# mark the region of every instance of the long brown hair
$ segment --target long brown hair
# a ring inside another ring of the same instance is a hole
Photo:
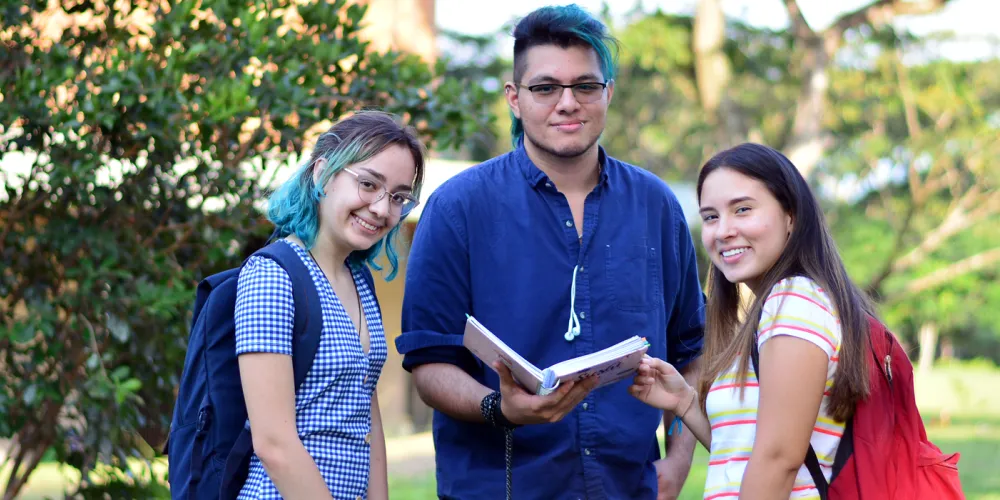
[[[700,403],[704,409],[708,391],[713,381],[739,361],[737,376],[741,394],[745,387],[752,345],[757,341],[758,324],[763,304],[769,291],[782,279],[798,276],[808,277],[818,283],[833,302],[842,330],[838,366],[831,391],[829,411],[834,420],[845,421],[852,415],[857,402],[869,394],[867,354],[868,350],[868,315],[875,316],[874,306],[866,296],[850,279],[843,264],[820,207],[807,183],[794,165],[782,153],[763,145],[746,143],[719,153],[710,159],[701,170],[697,185],[697,195],[700,203],[704,180],[714,171],[725,168],[762,182],[793,220],[793,229],[783,251],[776,262],[761,278],[753,291],[753,301],[745,311],[740,311],[744,303],[740,287],[728,281],[722,272],[713,263],[709,272],[705,341],[703,355],[706,364],[699,387]]]

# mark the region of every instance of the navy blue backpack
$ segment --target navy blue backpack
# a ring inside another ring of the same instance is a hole
[[[246,479],[253,448],[235,348],[234,316],[237,284],[241,267],[227,270],[203,279],[198,285],[186,357],[165,452],[168,456],[168,475],[172,500],[235,499]],[[277,241],[257,251],[253,255],[267,257],[282,266],[291,278],[295,308],[293,351],[294,384],[297,391],[310,369],[318,347],[322,329],[322,313],[319,296],[309,271],[293,248],[285,242]],[[362,266],[362,273],[374,295],[374,283],[367,266]]]

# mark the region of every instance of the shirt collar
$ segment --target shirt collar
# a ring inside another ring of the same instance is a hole
[[[528,155],[525,148],[523,139],[518,142],[518,146],[513,152],[516,165],[522,172],[526,180],[532,187],[536,188],[548,181],[547,175],[535,165]],[[609,179],[609,171],[612,163],[606,153],[603,147],[598,145],[599,158],[598,159],[600,171],[599,178],[599,185],[607,186]]]

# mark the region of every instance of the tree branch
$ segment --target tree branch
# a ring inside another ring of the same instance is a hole
[[[839,38],[849,29],[865,24],[876,26],[883,25],[889,22],[897,16],[904,15],[915,15],[931,13],[941,8],[952,0],[876,0],[876,1],[839,17],[833,24],[824,31],[824,35],[835,36]]]
[[[896,237],[890,254],[884,263],[882,268],[869,283],[866,288],[869,294],[874,297],[877,297],[882,284],[894,271],[894,263],[899,255],[902,251],[904,241],[906,236],[909,232],[917,207],[915,200],[911,201],[902,222],[896,232]]]
[[[920,125],[918,117],[917,106],[910,81],[908,71],[902,60],[902,55],[901,50],[897,49],[894,53],[895,57],[895,64],[897,76],[897,81],[904,106],[905,121],[909,136],[915,139],[919,139],[922,131]]]
[[[933,288],[949,281],[961,275],[981,270],[989,266],[1000,263],[1000,248],[995,248],[966,258],[939,269],[923,277],[910,281],[902,291],[889,297],[888,303],[895,302],[907,296],[919,293]]]
[[[974,221],[981,220],[1000,212],[1000,195],[995,191],[988,189],[984,197],[986,203],[977,203],[977,208],[971,211],[969,218]]]
[[[968,227],[973,223],[1000,211],[1000,197],[986,195],[981,197],[982,192],[977,186],[970,189],[959,199],[939,226],[926,235],[920,244],[905,255],[892,264],[892,272],[903,271],[919,263],[942,244],[949,237]],[[973,213],[967,211],[970,206],[980,206]]]
[[[817,33],[809,26],[802,13],[797,0],[786,0],[784,1],[790,20],[793,33],[797,39],[815,38]]]

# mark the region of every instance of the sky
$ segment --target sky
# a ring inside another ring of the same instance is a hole
[[[440,28],[470,34],[495,33],[507,22],[525,15],[542,5],[571,3],[569,0],[547,2],[538,0],[473,1],[466,0],[436,0],[436,22]],[[896,26],[921,34],[941,30],[953,30],[959,34],[1000,36],[1000,0],[953,0],[945,8],[931,15],[901,17]],[[750,24],[770,28],[782,28],[788,25],[788,19],[782,0],[723,0],[723,8],[728,18],[741,19]],[[812,29],[821,30],[828,26],[840,15],[868,4],[872,0],[799,0],[799,5]],[[639,0],[643,10],[648,12],[659,8],[665,12],[693,13],[697,0]],[[957,58],[972,57],[988,57],[990,49],[980,44],[953,45],[948,48],[948,56]],[[611,15],[616,18],[631,10],[636,5],[636,0],[609,0]],[[603,0],[575,0],[578,5],[596,14],[601,11]],[[512,53],[512,41],[507,36],[501,48],[505,53]]]

